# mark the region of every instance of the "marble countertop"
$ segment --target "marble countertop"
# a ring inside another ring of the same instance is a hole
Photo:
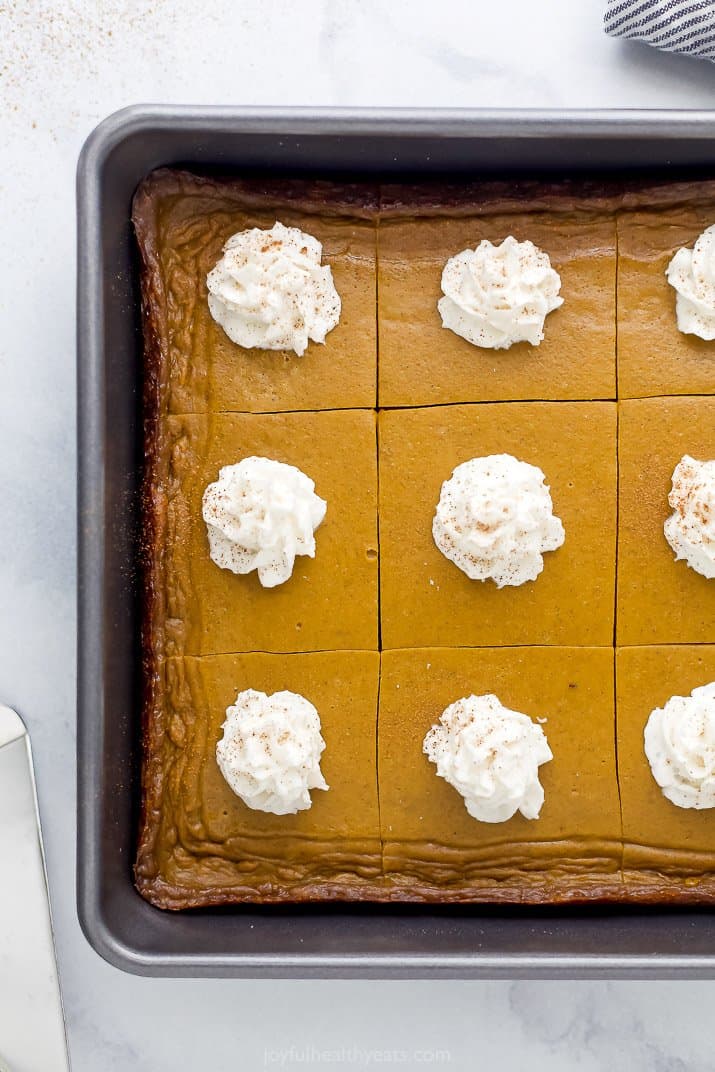
[[[32,729],[73,1066],[77,1072],[175,1072],[180,1068],[216,1072],[241,1068],[429,1063],[467,1070],[478,1062],[503,1068],[616,1069],[696,1072],[713,1067],[707,1008],[715,995],[715,983],[559,982],[295,982],[139,979],[110,968],[89,948],[77,924],[74,893],[75,507],[74,169],[82,141],[101,117],[129,103],[152,101],[188,103],[562,107],[715,107],[715,66],[607,39],[600,30],[604,0],[503,0],[496,3],[412,0],[146,0],[37,0],[33,2],[0,4],[0,70],[4,249],[0,264],[0,482],[0,699],[19,709]]]

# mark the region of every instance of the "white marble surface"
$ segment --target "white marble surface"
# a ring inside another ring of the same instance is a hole
[[[74,905],[75,531],[74,172],[79,146],[101,116],[137,101],[256,104],[715,107],[715,67],[606,39],[599,24],[605,0],[212,0],[11,0],[0,5],[1,190],[3,207],[0,311],[0,699],[18,706],[31,728],[36,758],[73,1062],[77,1072],[165,1072],[296,1066],[314,1051],[344,1049],[343,1061],[312,1058],[322,1067],[369,1067],[390,1051],[449,1050],[449,1068],[466,1070],[483,1061],[501,1068],[616,1069],[696,1072],[713,1068],[709,1006],[715,995],[712,983],[354,983],[145,980],[124,975],[100,961],[79,932]],[[420,1057],[400,1061],[412,1068]]]
[[[0,1056],[16,1072],[38,1065],[45,1072],[68,1072],[64,1027],[47,900],[47,887],[38,830],[35,792],[32,780],[29,740],[23,723],[12,709],[0,705],[0,859],[16,863],[18,880],[0,883]],[[28,1028],[32,1023],[28,1009],[36,1020],[42,1020],[42,1031],[33,1030],[28,1039]]]

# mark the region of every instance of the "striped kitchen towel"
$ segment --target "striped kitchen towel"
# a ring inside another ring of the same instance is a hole
[[[605,30],[609,35],[642,40],[661,49],[709,59],[715,61],[715,0],[609,0],[604,19]]]

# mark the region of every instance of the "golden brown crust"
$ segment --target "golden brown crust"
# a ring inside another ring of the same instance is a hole
[[[712,906],[715,901],[715,877],[712,873],[686,874],[666,874],[643,867],[637,870],[625,868],[622,900],[627,903],[676,907],[685,906]]]
[[[349,876],[350,884],[341,885],[339,881],[322,883],[310,882],[303,887],[294,885],[287,889],[268,884],[260,886],[227,885],[215,890],[198,888],[191,885],[182,886],[174,883],[167,883],[158,875],[149,880],[138,874],[135,880],[137,889],[145,899],[158,908],[176,911],[190,908],[217,907],[241,903],[264,904],[278,903],[287,905],[320,902],[378,902],[386,899],[379,886],[362,885],[357,883],[353,875]]]
[[[167,352],[165,342],[165,306],[162,276],[158,265],[154,204],[148,188],[142,187],[137,193],[133,207],[141,264],[141,307],[144,343],[143,384],[143,425],[144,463],[140,491],[140,504],[142,519],[139,546],[141,585],[142,742],[142,766],[140,832],[136,874],[139,883],[145,862],[151,858],[160,827],[159,820],[163,782],[163,766],[162,757],[165,738],[162,675],[159,652],[163,651],[162,624],[165,618],[163,606],[163,587],[159,583],[166,514],[165,477],[168,460],[161,449],[160,418],[163,410],[167,372]]]
[[[514,213],[537,213],[544,212],[564,214],[613,211],[619,202],[619,192],[602,182],[586,180],[557,180],[551,181],[520,179],[506,181],[487,179],[483,181],[453,183],[441,181],[412,183],[382,184],[380,188],[380,218],[435,216],[457,218],[463,216],[499,215]]]
[[[241,903],[261,903],[302,904],[326,901],[356,903],[498,905],[566,905],[617,903],[631,900],[659,902],[658,892],[650,896],[641,891],[625,890],[621,881],[615,875],[612,884],[603,878],[590,882],[579,878],[545,875],[540,882],[512,884],[493,884],[482,888],[465,886],[451,888],[425,883],[410,875],[401,877],[387,888],[381,884],[358,884],[351,873],[348,884],[342,885],[338,882],[311,882],[303,887],[292,885],[288,891],[269,884],[262,887],[228,885],[216,890],[207,890],[165,882],[159,875],[148,880],[138,874],[135,886],[145,899],[158,908],[177,911],[188,908],[215,907]],[[662,887],[665,901],[676,901],[673,888]],[[702,903],[703,898],[697,895],[685,897],[686,903]],[[712,883],[708,898],[715,898],[715,883]]]
[[[185,195],[205,198],[215,203],[235,203],[247,209],[277,212],[287,209],[326,216],[346,216],[371,219],[378,213],[378,188],[376,184],[339,182],[298,178],[275,180],[266,177],[232,178],[213,177],[180,170],[162,168],[154,171],[143,180],[135,194],[132,212],[132,219],[140,244],[147,233],[155,227],[155,208],[161,198]]]
[[[434,216],[438,217],[487,216],[517,213],[547,213],[559,215],[609,214],[624,210],[670,208],[691,203],[694,199],[709,200],[715,197],[715,180],[671,182],[666,177],[655,181],[651,179],[609,180],[585,177],[554,180],[534,179],[486,180],[469,182],[421,181],[417,183],[382,184],[380,188],[379,213],[381,218]]]

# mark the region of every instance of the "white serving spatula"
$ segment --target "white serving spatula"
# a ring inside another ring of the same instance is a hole
[[[69,1072],[69,1061],[53,940],[46,875],[29,738],[22,720],[12,709],[0,705],[0,1072]]]

